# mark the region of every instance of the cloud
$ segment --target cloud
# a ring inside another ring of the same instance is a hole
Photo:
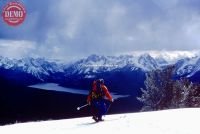
[[[168,61],[171,62],[177,62],[178,59],[187,58],[192,58],[196,57],[200,55],[200,51],[199,50],[187,51],[169,51],[163,50],[161,51],[154,50],[150,51],[135,51],[127,53],[123,53],[126,54],[137,56],[142,56],[140,55],[145,54],[147,53],[151,55],[152,57],[156,58],[160,59],[158,58],[163,58]]]
[[[21,40],[22,41],[8,40],[0,40],[0,48],[1,56],[9,57],[14,58],[21,58],[25,56],[34,56],[34,53],[31,52],[35,51],[35,43],[27,41]]]
[[[161,50],[174,51],[183,51],[200,49],[200,43],[198,35],[200,35],[200,11],[197,5],[200,4],[197,0],[170,0],[166,1],[162,0],[148,0],[150,1],[142,0],[94,0],[61,0],[57,1],[51,0],[45,0],[40,2],[24,0],[24,3],[27,9],[27,18],[23,25],[15,28],[11,28],[5,24],[1,24],[0,39],[15,40],[20,42],[21,40],[29,42],[34,42],[31,46],[38,51],[34,51],[36,55],[52,58],[57,58],[68,59],[86,56],[94,53],[98,54],[111,55],[135,51]]]
[[[170,10],[168,9],[172,8],[176,7],[180,0],[170,0],[166,1],[162,0],[153,0],[153,1],[156,5],[162,9],[166,10]]]

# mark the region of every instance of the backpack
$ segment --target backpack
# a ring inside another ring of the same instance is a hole
[[[92,90],[92,94],[91,95],[92,99],[100,99],[104,97],[105,95],[104,91],[101,87],[100,81],[97,80],[96,83],[96,90]]]

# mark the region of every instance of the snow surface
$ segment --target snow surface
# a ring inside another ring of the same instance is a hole
[[[168,110],[152,112],[133,113],[125,114],[108,115],[104,117],[105,121],[96,123],[89,117],[71,119],[55,120],[43,121],[39,122],[19,123],[12,125],[0,126],[0,134],[105,134],[109,133],[116,134],[199,134],[200,132],[199,124],[200,116],[199,117],[200,112],[200,108],[192,108],[190,109],[184,109]]]

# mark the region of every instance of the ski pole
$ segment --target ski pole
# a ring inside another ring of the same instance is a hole
[[[111,105],[114,101],[112,102],[110,102],[107,109],[105,114],[107,114],[109,110]]]
[[[89,105],[90,104],[85,104],[85,105],[78,107],[77,106],[77,110],[81,110],[80,109],[85,107]]]

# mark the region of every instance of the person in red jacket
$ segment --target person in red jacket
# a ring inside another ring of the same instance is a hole
[[[107,102],[113,102],[113,99],[110,93],[109,92],[107,87],[105,86],[104,81],[103,79],[99,79],[94,81],[93,80],[92,89],[89,94],[87,98],[87,103],[91,106],[91,110],[93,118],[96,122],[104,120],[102,118],[103,115],[105,115],[107,111],[110,104],[110,103]]]

